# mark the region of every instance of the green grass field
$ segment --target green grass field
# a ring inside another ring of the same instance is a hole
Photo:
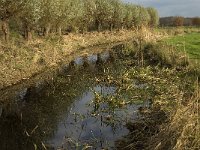
[[[198,33],[190,33],[182,35],[180,35],[168,38],[169,39],[165,39],[165,42],[170,45],[174,45],[177,49],[182,51],[186,51],[187,54],[189,54],[189,58],[192,59],[200,59],[200,33],[196,32]]]

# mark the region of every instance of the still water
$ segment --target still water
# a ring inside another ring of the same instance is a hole
[[[132,104],[119,107],[114,107],[111,99],[117,92],[118,86],[113,83],[106,82],[105,78],[113,73],[117,76],[117,72],[121,72],[119,65],[115,62],[108,51],[106,53],[84,57],[80,57],[76,59],[71,63],[73,67],[69,66],[68,64],[59,69],[57,76],[48,81],[38,80],[35,85],[30,87],[25,87],[16,91],[14,96],[11,97],[8,104],[0,106],[0,150],[18,150],[51,149],[76,150],[89,149],[93,150],[110,149],[115,149],[115,141],[121,138],[129,132],[126,127],[126,123],[139,117],[138,112],[138,108],[146,104],[141,103],[137,104]],[[101,66],[96,62],[102,62]],[[82,67],[87,65],[87,68]]]

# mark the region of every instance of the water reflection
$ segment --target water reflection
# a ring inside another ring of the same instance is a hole
[[[109,106],[105,103],[101,103],[97,110],[93,101],[95,100],[95,93],[106,97],[107,96],[115,93],[115,87],[97,86],[82,94],[82,96],[76,99],[70,111],[63,115],[63,118],[60,120],[57,131],[55,133],[54,138],[50,139],[49,144],[57,148],[64,147],[67,149],[71,149],[82,148],[86,145],[90,145],[92,149],[110,148],[114,146],[114,141],[127,134],[128,130],[126,129],[125,125],[129,119],[134,117],[139,106],[129,106],[128,108],[124,109],[109,110]]]
[[[110,69],[113,69],[114,74],[120,72],[119,65],[113,66],[109,69],[105,62],[110,61],[114,62],[115,56],[113,53],[106,52],[106,53],[77,58],[68,65],[64,65],[62,69],[60,69],[58,77],[54,78],[47,82],[43,81],[38,82],[33,86],[28,87],[16,92],[16,95],[10,103],[4,106],[0,107],[0,149],[5,150],[17,150],[52,149],[57,149],[59,148],[72,150],[75,149],[82,149],[87,147],[90,149],[112,149],[114,146],[114,141],[128,133],[128,131],[125,126],[126,122],[137,117],[137,109],[142,105],[128,105],[124,107],[112,107],[113,103],[110,101],[111,95],[115,95],[117,87],[108,80],[105,70],[109,70],[107,72],[111,73]],[[87,67],[87,63],[90,66],[96,66],[96,68],[90,69],[85,69],[81,67]],[[104,78],[98,81],[96,80],[101,78]],[[106,66],[102,66],[103,63]],[[77,64],[79,69],[77,69]]]
[[[88,61],[94,63],[97,61],[97,54],[93,54],[88,56]]]

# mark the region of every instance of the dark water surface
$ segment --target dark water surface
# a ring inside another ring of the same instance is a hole
[[[138,117],[137,111],[140,106],[145,104],[134,104],[115,108],[108,102],[116,92],[118,86],[112,83],[108,83],[103,79],[113,72],[108,70],[110,66],[116,74],[121,71],[119,65],[113,62],[113,57],[108,57],[112,54],[106,53],[77,58],[72,62],[73,66],[65,65],[59,70],[56,78],[53,78],[49,81],[40,80],[33,86],[22,89],[15,92],[15,96],[11,98],[8,104],[0,106],[0,150],[21,150],[44,149],[64,149],[68,150],[97,149],[114,149],[115,141],[121,138],[128,133],[128,129],[126,128],[126,124],[129,120],[133,120]],[[100,66],[99,63],[103,63]]]

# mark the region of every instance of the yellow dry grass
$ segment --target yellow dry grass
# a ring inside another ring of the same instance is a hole
[[[110,45],[108,44],[115,43],[125,41],[141,39],[145,41],[155,41],[164,35],[154,32],[153,32],[148,29],[144,28],[140,31],[134,30],[122,30],[110,32],[111,31],[97,32],[90,32],[83,34],[72,34],[66,35],[61,38],[52,36],[46,39],[39,38],[35,38],[33,41],[28,43],[21,39],[13,39],[8,45],[0,41],[0,89],[15,84],[24,79],[27,79],[45,70],[46,69],[54,67],[59,65],[63,62],[70,60],[70,57],[74,57],[79,55],[84,52],[86,48],[105,44]],[[87,52],[90,53],[96,52],[95,50]]]

